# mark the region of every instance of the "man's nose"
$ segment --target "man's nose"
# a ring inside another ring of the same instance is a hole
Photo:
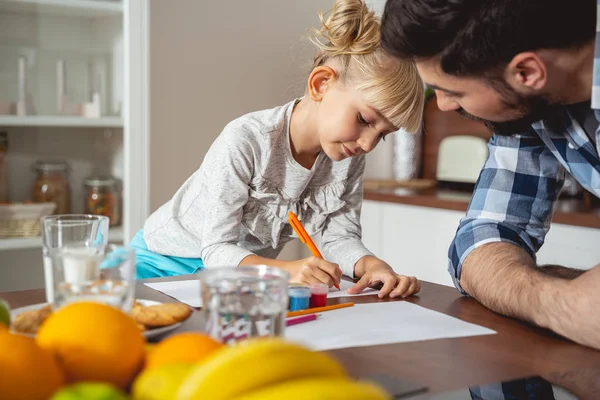
[[[448,96],[443,92],[438,90],[436,90],[436,95],[438,108],[442,111],[451,111],[456,110],[460,108],[459,104]]]

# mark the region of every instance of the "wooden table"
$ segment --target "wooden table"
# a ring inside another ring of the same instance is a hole
[[[600,352],[573,343],[549,332],[491,312],[473,299],[460,296],[455,289],[423,281],[421,293],[406,301],[495,330],[498,334],[452,339],[446,339],[335,350],[330,352],[341,361],[352,375],[359,376],[380,373],[428,386],[430,392],[434,393],[477,385],[583,367],[600,365]],[[44,302],[44,290],[29,290],[27,291],[0,293],[0,297],[6,299],[13,308]],[[136,297],[161,301],[175,301],[169,297],[138,282]],[[179,330],[199,330],[203,325],[203,316],[197,311]],[[381,301],[402,301],[398,300],[380,300],[375,296],[352,297],[354,303],[365,303]],[[190,279],[195,277],[178,277],[150,280],[155,281]],[[338,298],[327,301],[331,304],[348,301],[348,298]]]

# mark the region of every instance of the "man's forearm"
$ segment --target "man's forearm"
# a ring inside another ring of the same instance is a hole
[[[460,283],[464,290],[483,304],[492,310],[505,315],[529,321],[545,327],[549,327],[550,312],[555,312],[564,307],[561,301],[560,291],[565,280],[540,272],[534,261],[523,249],[508,243],[490,243],[475,249],[466,259],[462,267]]]
[[[554,276],[559,278],[572,280],[578,277],[586,271],[584,270],[569,268],[557,265],[540,265],[539,271],[549,275]]]

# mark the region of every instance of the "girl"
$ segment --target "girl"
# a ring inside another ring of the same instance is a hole
[[[202,268],[263,264],[287,270],[295,282],[338,284],[342,274],[361,279],[349,292],[358,293],[368,286],[382,282],[380,296],[405,297],[419,291],[419,282],[414,278],[396,274],[389,265],[374,256],[361,242],[360,212],[362,200],[362,177],[365,166],[365,155],[390,133],[401,128],[414,132],[420,127],[423,101],[423,85],[413,64],[388,58],[380,46],[379,21],[361,0],[337,0],[327,19],[320,14],[322,27],[311,38],[319,50],[308,78],[305,96],[279,107],[247,114],[229,123],[212,145],[199,169],[189,178],[170,200],[151,215],[131,243],[138,255],[138,278],[191,274]],[[296,214],[310,235],[322,234],[324,260],[314,257],[293,261],[275,260],[284,245],[296,236],[287,221],[289,210]]]

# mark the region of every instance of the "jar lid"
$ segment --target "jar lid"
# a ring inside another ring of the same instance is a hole
[[[311,295],[311,289],[305,286],[289,286],[288,289],[288,296],[291,297],[295,298],[300,297],[304,297],[309,298]]]
[[[98,177],[90,177],[85,179],[84,181],[84,185],[88,187],[112,187],[117,185],[119,181],[115,178],[108,176],[100,176]]]
[[[66,161],[58,160],[45,160],[41,161],[37,161],[34,166],[36,171],[45,172],[59,172],[68,170],[69,166]]]

